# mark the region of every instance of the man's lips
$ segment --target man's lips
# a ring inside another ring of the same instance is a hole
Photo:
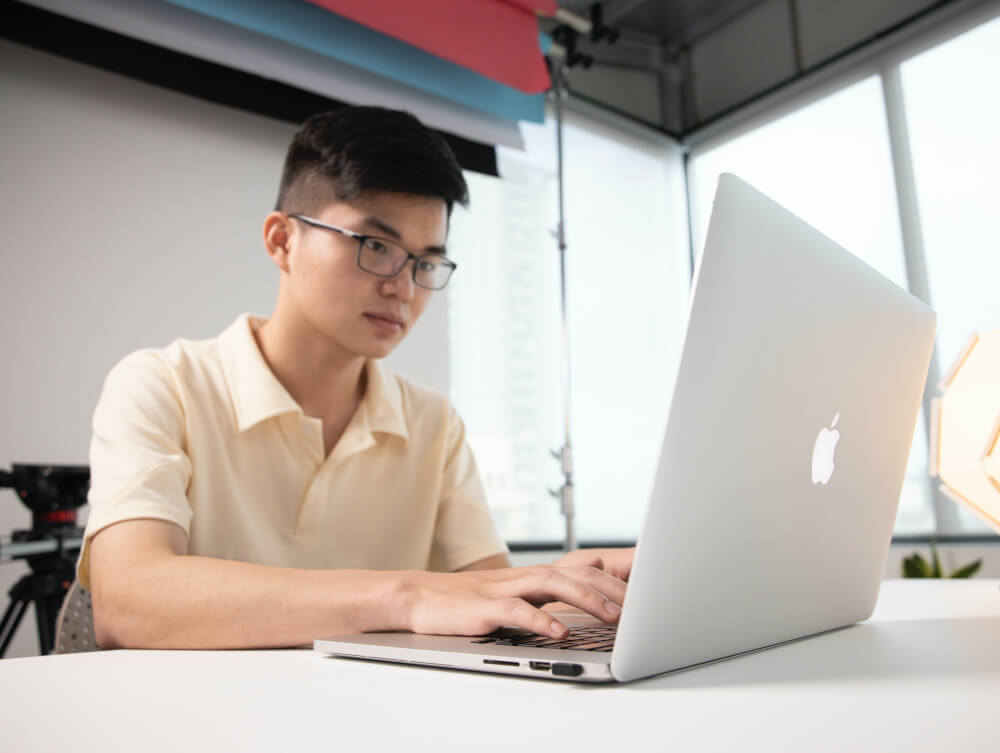
[[[364,316],[378,326],[385,329],[398,330],[405,328],[405,320],[401,315],[391,312],[365,312]]]

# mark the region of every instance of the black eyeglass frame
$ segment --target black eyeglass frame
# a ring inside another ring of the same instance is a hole
[[[358,241],[356,260],[358,268],[369,274],[387,279],[395,277],[402,271],[412,258],[415,262],[412,271],[412,279],[415,285],[430,290],[440,290],[446,287],[457,267],[457,263],[437,253],[431,253],[416,255],[410,252],[395,240],[373,235],[363,234],[344,228],[328,224],[310,217],[296,213],[288,213],[289,217],[300,221],[307,225],[331,231],[340,234]],[[366,240],[377,240],[399,248],[405,252],[406,256],[395,271],[387,274],[375,272],[362,266],[361,258]],[[450,271],[441,286],[435,287],[423,284],[417,280],[417,273],[418,265],[423,259],[433,259],[435,264],[442,266]]]

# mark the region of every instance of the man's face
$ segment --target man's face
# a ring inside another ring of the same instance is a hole
[[[288,264],[286,284],[298,316],[305,320],[311,328],[352,355],[378,359],[388,355],[409,331],[423,312],[433,291],[415,285],[413,281],[413,259],[393,278],[378,277],[360,269],[357,262],[359,240],[289,218]],[[416,256],[444,251],[448,227],[447,207],[442,199],[396,193],[379,193],[347,202],[332,203],[311,216],[322,222],[359,233],[394,241]]]

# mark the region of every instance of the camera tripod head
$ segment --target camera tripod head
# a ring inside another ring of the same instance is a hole
[[[11,471],[0,470],[0,488],[10,487],[26,507],[32,511],[33,523],[30,529],[13,531],[9,540],[0,539],[0,561],[11,559],[26,559],[33,570],[46,571],[62,570],[73,562],[80,547],[83,531],[77,524],[77,511],[86,501],[89,487],[90,471],[88,466],[21,464],[14,464]]]
[[[40,532],[67,527],[76,527],[77,509],[86,503],[90,474],[89,466],[21,464],[13,464],[11,471],[0,470],[0,488],[11,487],[19,498],[33,513],[33,531]]]

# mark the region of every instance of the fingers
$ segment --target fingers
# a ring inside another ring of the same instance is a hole
[[[496,602],[501,611],[499,624],[520,628],[553,638],[558,639],[565,638],[570,632],[567,626],[547,613],[524,600],[519,598],[512,598]]]
[[[601,553],[604,559],[606,571],[627,582],[630,576],[635,553],[635,547],[607,550]]]
[[[635,547],[625,548],[590,549],[583,550],[579,549],[569,552],[552,564],[556,567],[592,566],[606,571],[624,581],[629,579],[630,573],[635,552]]]
[[[541,604],[554,601],[560,601],[582,610],[605,622],[616,622],[620,614],[620,605],[624,600],[626,586],[623,582],[595,568],[522,568],[510,571],[510,577],[500,587],[505,597],[522,599],[531,604]]]
[[[548,567],[540,566],[486,571],[474,571],[452,574],[414,573],[402,582],[400,598],[406,603],[405,627],[413,632],[458,635],[484,634],[502,626],[518,627],[557,639],[565,637],[570,632],[566,625],[538,607],[551,602],[560,602],[584,611],[605,622],[616,623],[621,614],[620,605],[624,600],[626,584],[596,567]]]
[[[600,553],[596,550],[588,550],[576,549],[565,554],[551,564],[556,567],[571,567],[575,566],[586,567],[594,567],[598,569],[604,569],[604,561]]]
[[[590,564],[593,559],[599,559],[601,563],[598,567],[624,581],[628,581],[634,557],[635,548],[623,548],[587,550],[579,550],[570,554],[587,555],[585,563],[582,559],[575,563],[566,558],[567,564]]]
[[[580,568],[559,568],[558,572],[575,581],[579,581],[602,594],[615,605],[623,605],[627,587],[626,583],[613,575],[597,567],[582,567]]]
[[[557,561],[555,565],[561,567],[571,566],[586,567],[592,567],[600,570],[604,570],[604,562],[602,557],[595,553],[590,553],[583,550],[578,550],[574,558],[565,557],[565,561]]]

